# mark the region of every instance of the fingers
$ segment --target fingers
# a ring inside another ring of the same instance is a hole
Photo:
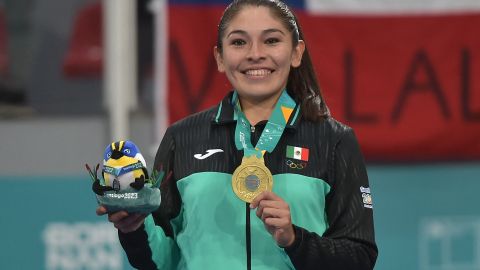
[[[107,214],[107,210],[106,207],[103,206],[103,205],[99,205],[101,206],[98,206],[96,210],[96,214],[99,216]]]
[[[251,202],[250,206],[252,209],[256,208],[256,214],[263,222],[267,230],[273,237],[279,246],[284,247],[291,245],[295,238],[291,217],[290,207],[283,199],[272,192],[266,191],[260,194]]]
[[[290,210],[288,204],[282,200],[280,201],[262,200],[258,205],[256,212],[256,215],[260,218],[262,215],[264,211],[264,209],[268,208],[277,209],[283,209],[287,211],[289,215]]]
[[[290,209],[288,204],[281,198],[272,192],[266,191],[260,194],[254,199],[250,205],[251,208],[257,208],[256,213],[257,216],[263,220],[262,215],[263,217],[264,209],[268,208],[277,209],[282,209],[285,211],[282,211],[285,215],[290,216]]]
[[[130,215],[117,222],[114,223],[114,226],[121,231],[121,232],[126,233],[132,232],[138,229],[143,223],[146,216],[147,215],[141,214],[130,214]]]
[[[283,226],[289,225],[291,221],[290,218],[290,213],[288,210],[284,209],[269,208],[264,208],[260,216],[256,215],[265,223],[265,225],[278,227],[279,228]]]
[[[264,224],[268,226],[272,227],[276,229],[284,231],[283,230],[283,228],[291,225],[291,222],[286,218],[270,217],[266,217],[264,220]]]
[[[265,191],[261,193],[250,203],[250,208],[255,209],[253,208],[257,208],[259,203],[263,200],[274,200],[278,201],[279,200],[283,201],[282,199],[272,192],[268,191]]]
[[[251,208],[257,208],[256,215],[263,221],[265,225],[280,228],[284,226],[289,226],[291,223],[291,217],[289,205],[281,198],[272,192],[267,191],[258,195],[251,204]]]
[[[125,233],[131,232],[137,230],[143,223],[147,215],[145,214],[133,213],[129,214],[128,212],[124,211],[120,211],[112,213],[108,213],[108,212],[105,206],[99,205],[96,210],[96,214],[100,216],[103,215],[108,214],[108,219],[114,226],[116,228],[122,232]]]
[[[129,216],[128,212],[124,211],[117,211],[119,212],[109,213],[108,216],[108,220],[113,223],[117,223],[121,221]]]

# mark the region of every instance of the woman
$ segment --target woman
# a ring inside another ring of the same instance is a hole
[[[219,71],[224,72],[235,90],[224,98],[218,106],[191,116],[171,126],[167,131],[158,150],[154,167],[167,172],[161,186],[162,203],[159,209],[147,217],[122,211],[109,214],[109,219],[119,231],[119,238],[133,267],[144,269],[373,269],[378,254],[374,238],[370,191],[363,159],[353,131],[348,127],[331,118],[320,92],[303,36],[296,19],[286,5],[277,0],[237,0],[227,7],[219,24],[217,46],[213,49]],[[97,214],[106,214],[105,207],[98,207]]]

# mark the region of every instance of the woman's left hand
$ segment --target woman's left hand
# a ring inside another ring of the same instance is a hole
[[[260,194],[251,202],[250,207],[253,209],[257,207],[256,214],[263,222],[267,230],[273,237],[279,246],[284,248],[289,246],[295,241],[295,234],[291,219],[291,215],[289,205],[281,198],[274,193],[269,191],[265,191]]]

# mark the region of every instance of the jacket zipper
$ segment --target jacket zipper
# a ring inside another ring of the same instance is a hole
[[[247,270],[251,270],[251,233],[250,214],[250,203],[246,203],[246,232],[246,246]]]
[[[250,203],[246,203],[246,226],[245,230],[246,236],[246,250],[247,266],[247,270],[251,270],[251,232],[250,211]],[[251,141],[254,137],[254,141],[258,141],[257,140],[255,132],[255,126],[251,125],[250,127],[251,131]],[[253,140],[251,143],[253,144]]]

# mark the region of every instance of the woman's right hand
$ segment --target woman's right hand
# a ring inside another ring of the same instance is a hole
[[[120,211],[112,213],[108,213],[106,208],[101,205],[96,209],[96,214],[100,216],[103,215],[108,214],[108,220],[114,224],[114,227],[121,231],[123,233],[127,233],[135,231],[143,224],[145,219],[147,215],[138,213],[129,213],[125,211]]]

